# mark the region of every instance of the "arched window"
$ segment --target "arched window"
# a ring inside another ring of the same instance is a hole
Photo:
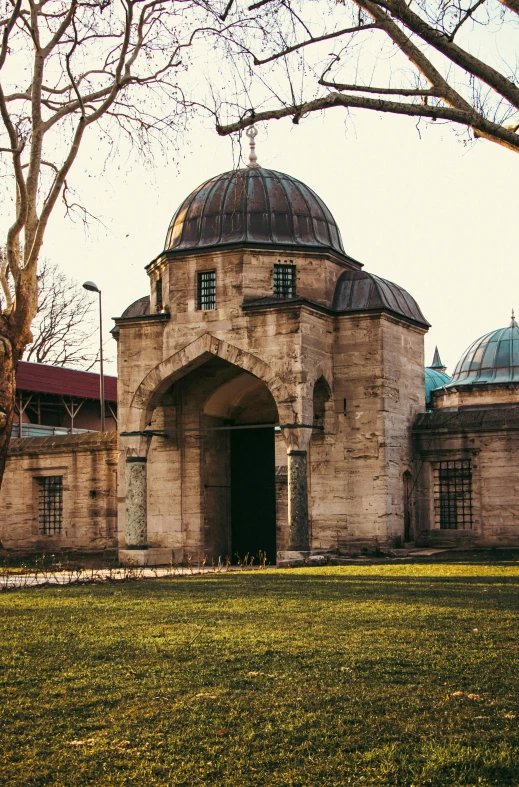
[[[313,393],[313,425],[324,429],[327,406],[327,404],[331,398],[331,394],[330,387],[322,375],[315,383]]]

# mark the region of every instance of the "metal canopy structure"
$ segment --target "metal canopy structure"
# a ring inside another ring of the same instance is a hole
[[[34,436],[58,430],[60,432],[91,431],[76,428],[75,421],[85,405],[100,401],[99,375],[95,373],[21,361],[18,366],[16,401],[16,411],[18,418],[13,430],[13,437]],[[105,407],[108,411],[107,415],[117,423],[117,377],[105,376]],[[24,421],[24,415],[30,416],[30,422]],[[69,424],[65,427],[63,423],[68,420]]]

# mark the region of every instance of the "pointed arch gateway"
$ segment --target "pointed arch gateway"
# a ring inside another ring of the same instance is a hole
[[[144,429],[152,412],[155,408],[164,392],[177,380],[193,371],[213,356],[221,359],[248,372],[263,381],[272,395],[276,404],[281,422],[289,423],[295,420],[292,402],[285,385],[268,364],[256,356],[209,334],[206,333],[160,363],[146,375],[136,390],[131,403],[131,407],[141,411],[139,428]]]
[[[279,448],[283,454],[286,450],[281,433],[275,438],[274,424],[293,423],[295,419],[293,402],[284,383],[266,362],[254,355],[209,334],[204,334],[151,369],[133,395],[130,415],[133,428],[143,435],[153,419],[164,425],[165,437],[159,441],[147,439],[149,449],[145,458],[148,489],[147,534],[150,545],[155,541],[153,531],[159,521],[163,533],[176,531],[186,553],[196,555],[202,552],[209,559],[244,557],[267,553],[270,564],[276,561],[277,537],[275,439],[281,442]],[[181,501],[168,510],[167,500]]]

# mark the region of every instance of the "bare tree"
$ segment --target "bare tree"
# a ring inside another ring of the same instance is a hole
[[[74,199],[69,179],[80,149],[91,127],[97,127],[99,144],[105,143],[116,155],[118,139],[126,137],[140,156],[152,159],[157,146],[171,144],[171,137],[184,127],[191,110],[181,83],[190,73],[196,45],[209,51],[220,41],[232,36],[236,21],[228,21],[226,3],[207,0],[0,0],[0,175],[8,187],[0,190],[13,217],[5,241],[5,258],[0,265],[0,283],[5,301],[0,313],[0,481],[2,477],[13,419],[16,368],[26,346],[32,343],[31,324],[38,310],[37,265],[48,222],[61,196],[67,212],[77,211],[87,220],[87,210]],[[13,284],[13,295],[9,286],[9,276]]]
[[[67,277],[58,265],[44,259],[39,267],[38,280],[38,310],[32,326],[33,342],[25,348],[24,360],[64,367],[76,367],[88,370],[98,361],[99,351],[91,348],[98,331],[95,304],[84,296],[84,291],[76,281]]]
[[[257,0],[248,9],[264,8],[265,12],[263,23],[252,37],[249,27],[237,50],[248,58],[248,88],[243,101],[216,105],[217,131],[224,136],[258,122],[290,116],[296,124],[309,113],[337,107],[368,110],[409,116],[419,120],[446,121],[514,151],[519,151],[519,99],[517,46],[519,0],[330,0],[317,5],[309,0]]]

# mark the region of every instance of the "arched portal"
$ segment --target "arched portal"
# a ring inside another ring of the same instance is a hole
[[[276,509],[274,424],[278,423],[278,411],[274,400],[265,383],[250,373],[237,370],[235,376],[215,388],[204,404],[203,414],[206,419],[219,419],[222,425],[205,434],[206,456],[209,463],[216,459],[224,488],[228,487],[230,500],[227,515],[227,527],[221,523],[226,530],[230,556],[233,563],[254,559],[257,564],[265,555],[269,563],[276,563]],[[212,517],[221,518],[225,506],[219,506],[210,491],[211,486],[205,483],[207,508],[213,511]],[[222,461],[224,456],[228,456],[228,461]]]
[[[176,515],[176,529],[181,531],[185,554],[204,555],[210,562],[229,559],[234,563],[247,557],[257,563],[265,552],[270,565],[276,562],[275,426],[280,418],[275,400],[265,382],[242,368],[218,356],[210,356],[185,375],[175,380],[162,394],[156,404],[152,418],[152,429],[163,429],[167,437],[153,439],[148,458],[148,473],[159,497],[166,499],[165,485],[169,485],[180,510]],[[147,520],[153,523],[154,513],[151,509]],[[180,487],[178,495],[174,490],[175,485]],[[153,493],[149,498],[153,508]]]

